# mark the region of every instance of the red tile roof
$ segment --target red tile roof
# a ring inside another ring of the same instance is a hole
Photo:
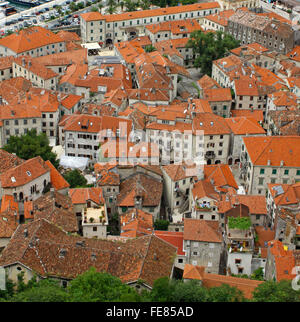
[[[204,96],[203,98],[207,100],[212,102],[221,101],[232,101],[231,91],[230,88],[208,88],[203,91]]]
[[[104,271],[118,277],[125,283],[135,282],[140,279],[144,281],[146,285],[152,287],[155,280],[164,276],[169,277],[172,271],[176,248],[168,243],[153,235],[149,235],[139,238],[127,239],[122,242],[80,237],[67,234],[57,227],[43,219],[19,226],[6,248],[1,254],[0,265],[6,267],[18,262],[24,265],[42,277],[55,277],[67,279],[72,279],[86,271],[92,266],[99,272]],[[79,242],[84,243],[83,247],[78,245]],[[25,228],[27,231],[27,237],[24,236]]]
[[[36,157],[28,160],[15,167],[8,170],[0,176],[0,179],[2,188],[9,188],[22,186],[31,181],[45,174],[51,170],[49,168],[40,156]]]
[[[185,219],[184,222],[184,240],[188,240],[204,242],[218,243],[222,243],[222,239],[223,240],[221,231],[219,229],[219,225],[218,221],[213,221],[193,219]]]
[[[266,134],[265,130],[259,124],[254,118],[246,117],[233,117],[231,118],[226,118],[226,121],[228,125],[231,129],[234,134],[237,135],[259,134]]]
[[[8,48],[18,54],[34,49],[48,45],[63,42],[61,38],[49,30],[38,26],[33,26],[20,31],[18,33],[14,33],[1,39],[0,40],[0,45]]]
[[[13,168],[18,165],[19,165],[24,162],[24,160],[15,155],[8,152],[2,149],[0,149],[0,161],[1,159],[0,166],[0,174],[1,174],[12,168]]]
[[[280,166],[282,161],[284,162],[283,166],[290,167],[300,167],[300,162],[298,157],[300,154],[300,136],[272,136],[262,137],[244,137],[243,140],[247,150],[250,158],[253,165],[267,165],[270,159],[270,166]]]
[[[157,231],[154,231],[155,236],[156,236],[171,244],[177,248],[177,255],[185,255],[185,253],[183,250],[183,232],[177,232],[165,231],[161,231],[155,230]]]
[[[69,191],[69,195],[72,199],[72,203],[75,205],[76,204],[83,204],[87,203],[88,200],[92,201],[97,204],[104,204],[105,202],[103,195],[103,191],[101,187],[93,187],[91,188],[80,188],[70,189]]]
[[[120,187],[120,192],[117,198],[117,205],[120,207],[135,207],[135,197],[138,196],[142,197],[142,205],[148,207],[150,206],[155,207],[160,205],[162,195],[163,187],[163,183],[160,181],[143,174],[137,174],[133,176],[128,178],[121,182]]]
[[[104,20],[107,22],[111,22],[127,20],[157,16],[187,12],[200,10],[215,9],[220,8],[219,2],[208,2],[204,3],[200,3],[171,7],[146,10],[130,12],[120,13],[121,14],[102,15],[98,12],[90,12],[81,14],[82,19],[86,21],[91,21]]]
[[[50,179],[52,186],[57,190],[61,190],[70,187],[70,185],[58,171],[52,164],[49,160],[45,161],[45,162],[50,169]]]

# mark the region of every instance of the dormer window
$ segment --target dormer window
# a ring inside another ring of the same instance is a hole
[[[16,181],[15,177],[11,177],[11,180],[14,184]]]
[[[26,174],[29,176],[31,176],[31,172],[30,171],[26,171]]]

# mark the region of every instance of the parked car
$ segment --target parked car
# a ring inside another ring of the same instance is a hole
[[[36,19],[34,19],[32,20],[33,24],[37,24],[38,23]]]

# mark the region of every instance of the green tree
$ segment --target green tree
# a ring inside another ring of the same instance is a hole
[[[108,9],[107,7],[107,11],[110,15],[111,14],[115,13],[117,8],[117,4],[115,0],[108,0],[107,5]]]
[[[208,291],[209,295],[208,300],[210,302],[240,302],[245,301],[245,299],[242,292],[235,287],[232,287],[226,284],[221,285],[223,286],[210,288]]]
[[[141,0],[139,4],[143,10],[146,10],[150,9],[151,3],[151,1],[149,0]]]
[[[175,288],[175,284],[171,282],[169,278],[167,277],[163,277],[154,281],[153,288],[152,287],[150,298],[151,296],[151,301],[156,302],[164,302],[171,301],[174,293]]]
[[[75,2],[71,2],[69,6],[69,9],[73,12],[77,10],[77,4]]]
[[[98,8],[95,6],[94,5],[91,9],[91,12],[98,12]]]
[[[283,280],[279,282],[271,281],[267,281],[261,284],[254,290],[253,295],[253,301],[256,302],[300,302],[300,291],[296,291],[292,288],[290,280]]]
[[[152,44],[150,45],[145,46],[145,52],[147,53],[152,52],[157,50]]]
[[[95,268],[91,267],[88,271],[78,276],[73,280],[70,283],[68,287],[69,296],[70,296],[69,300],[73,302],[107,302],[114,301],[135,302],[141,300],[139,295],[134,288],[122,283],[120,279],[111,275],[107,273],[103,273],[97,272]]]
[[[177,280],[174,284],[174,291],[172,295],[171,296],[171,301],[178,302],[206,302],[208,299],[208,290],[200,285],[198,281],[194,280],[188,281],[189,282],[184,282],[181,280]]]
[[[11,153],[16,153],[16,155],[23,159],[27,160],[40,155],[43,160],[49,160],[57,168],[59,164],[59,160],[56,159],[57,155],[52,152],[52,148],[49,145],[49,141],[45,133],[41,133],[37,135],[36,130],[31,130],[21,136],[10,136],[7,145],[4,146],[4,150]]]
[[[263,268],[261,267],[257,269],[256,269],[251,276],[251,279],[258,280],[262,280],[260,281],[264,280],[264,275]]]
[[[131,0],[125,0],[123,1],[127,12],[131,12],[136,10],[138,6],[138,3]]]
[[[45,279],[47,280],[42,280],[37,283],[31,287],[27,287],[22,291],[20,291],[11,298],[10,301],[15,302],[66,302],[68,298],[68,295],[65,289],[62,288],[57,281],[51,280]]]
[[[80,170],[74,169],[65,174],[64,177],[69,184],[70,184],[70,188],[81,187],[86,185],[87,184],[87,180],[85,178],[79,171]]]
[[[158,219],[154,222],[154,229],[157,230],[168,230],[169,222],[170,221]]]
[[[239,41],[235,40],[232,36],[221,31],[217,31],[216,33],[209,32],[205,33],[200,30],[192,32],[189,40],[186,46],[188,48],[192,48],[195,59],[194,66],[201,69],[201,72],[210,76],[212,68],[212,62],[217,59],[221,58],[228,54],[230,50],[239,46]]]

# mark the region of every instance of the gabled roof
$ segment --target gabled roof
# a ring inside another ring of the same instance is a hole
[[[232,173],[230,167],[226,164],[219,164],[215,165],[204,165],[204,176],[205,180],[212,182],[214,186],[219,187],[231,187],[237,189],[238,189],[238,186]]]
[[[200,199],[206,197],[216,200],[218,200],[218,193],[215,189],[213,184],[209,181],[203,180],[199,180],[201,181],[196,182],[193,187],[192,190],[193,198],[196,199]]]
[[[252,118],[256,120],[258,122],[263,122],[264,119],[263,112],[262,110],[256,110],[250,109],[252,110],[231,110],[232,117],[241,117]]]
[[[19,165],[24,162],[24,160],[15,155],[8,152],[2,149],[0,149],[0,161],[1,159],[0,166],[0,174],[4,173],[8,170],[15,167],[15,166]]]
[[[211,102],[224,101],[232,101],[231,91],[230,88],[207,88],[203,90],[203,98]]]
[[[220,86],[214,79],[209,76],[205,74],[205,75],[200,78],[197,82],[201,89],[206,89],[220,88]]]
[[[245,297],[249,299],[252,298],[252,293],[263,281],[252,280],[247,278],[234,277],[230,276],[214,274],[206,273],[204,266],[194,266],[190,264],[185,264],[183,278],[186,279],[198,280],[202,281],[202,285],[207,288],[215,287],[219,287],[225,284],[230,286],[235,287],[242,292]]]
[[[18,226],[17,213],[14,212],[16,211],[11,210],[7,210],[5,211],[0,213],[0,239],[3,238],[11,238]]]
[[[119,195],[117,197],[117,206],[122,207],[135,207],[135,197],[142,197],[142,206],[155,207],[160,204],[163,190],[163,183],[158,180],[143,174],[135,174],[121,182]]]
[[[52,164],[49,160],[45,161],[45,162],[50,169],[50,181],[52,185],[56,190],[61,190],[70,187],[70,185],[58,171]]]
[[[184,223],[184,240],[188,240],[204,242],[218,243],[222,243],[222,239],[223,240],[221,231],[219,229],[219,225],[218,221],[212,221],[193,219],[189,219],[185,218]]]
[[[268,243],[268,252],[274,256],[275,266],[276,279],[277,281],[286,280],[290,280],[296,277],[296,272],[292,272],[296,264],[294,253],[292,250],[287,250],[287,247],[283,245],[283,243],[278,240],[273,240]]]
[[[199,113],[194,117],[193,122],[193,131],[195,132],[198,130],[202,130],[204,131],[204,135],[213,135],[230,134],[231,132],[230,128],[223,117],[216,115],[212,113]]]
[[[122,242],[80,237],[67,234],[57,227],[44,219],[40,219],[24,225],[19,226],[6,248],[1,254],[0,265],[6,267],[14,264],[18,262],[24,265],[34,272],[43,277],[54,277],[68,279],[72,279],[88,270],[91,266],[95,267],[98,272],[105,271],[119,278],[125,283],[135,282],[139,279],[143,280],[145,284],[151,287],[156,279],[164,276],[168,277],[171,275],[176,248],[153,235],[148,235],[143,237],[131,239],[127,239]]]
[[[197,167],[196,166],[195,164],[189,165],[185,163],[182,164],[171,164],[163,166],[162,168],[171,179],[174,182],[188,178],[194,177],[194,173],[188,171],[193,169]]]
[[[284,166],[289,167],[300,167],[300,162],[299,158],[300,152],[300,136],[259,136],[257,137],[243,137],[243,140],[253,165],[259,165],[264,166],[268,165],[268,159],[271,166],[280,166],[282,160]]]
[[[22,186],[43,175],[51,171],[50,169],[40,156],[36,157],[28,160],[15,167],[10,169],[5,172],[0,176],[1,186],[3,188],[10,188]]]
[[[266,134],[265,130],[259,124],[254,118],[246,117],[230,117],[232,118],[227,118],[225,119],[232,132],[236,135],[259,134]]]
[[[128,12],[117,14],[106,15],[102,15],[98,12],[90,12],[81,14],[82,19],[86,21],[91,21],[104,20],[107,22],[112,22],[119,21],[136,19],[164,15],[168,15],[193,11],[211,9],[215,9],[220,8],[219,2],[207,2],[205,3],[198,3],[186,5],[170,7],[145,10],[138,11]]]
[[[84,204],[88,202],[86,201],[92,201],[97,204],[104,204],[105,202],[103,195],[103,191],[101,187],[93,187],[91,188],[78,188],[70,189],[69,191],[69,195],[72,199],[72,202],[74,205],[79,204]]]
[[[181,255],[183,256],[185,255],[185,251],[183,251],[183,232],[162,231],[155,230],[154,232],[155,236],[156,236],[162,239],[177,248],[177,255]]]
[[[61,38],[49,30],[38,26],[34,26],[22,30],[17,33],[14,33],[1,39],[0,40],[0,46],[6,47],[18,54],[34,49],[48,45],[63,42]]]
[[[274,200],[274,203],[279,206],[286,206],[296,204],[298,204],[300,200],[300,183],[296,183],[294,184],[268,184],[268,188]]]

